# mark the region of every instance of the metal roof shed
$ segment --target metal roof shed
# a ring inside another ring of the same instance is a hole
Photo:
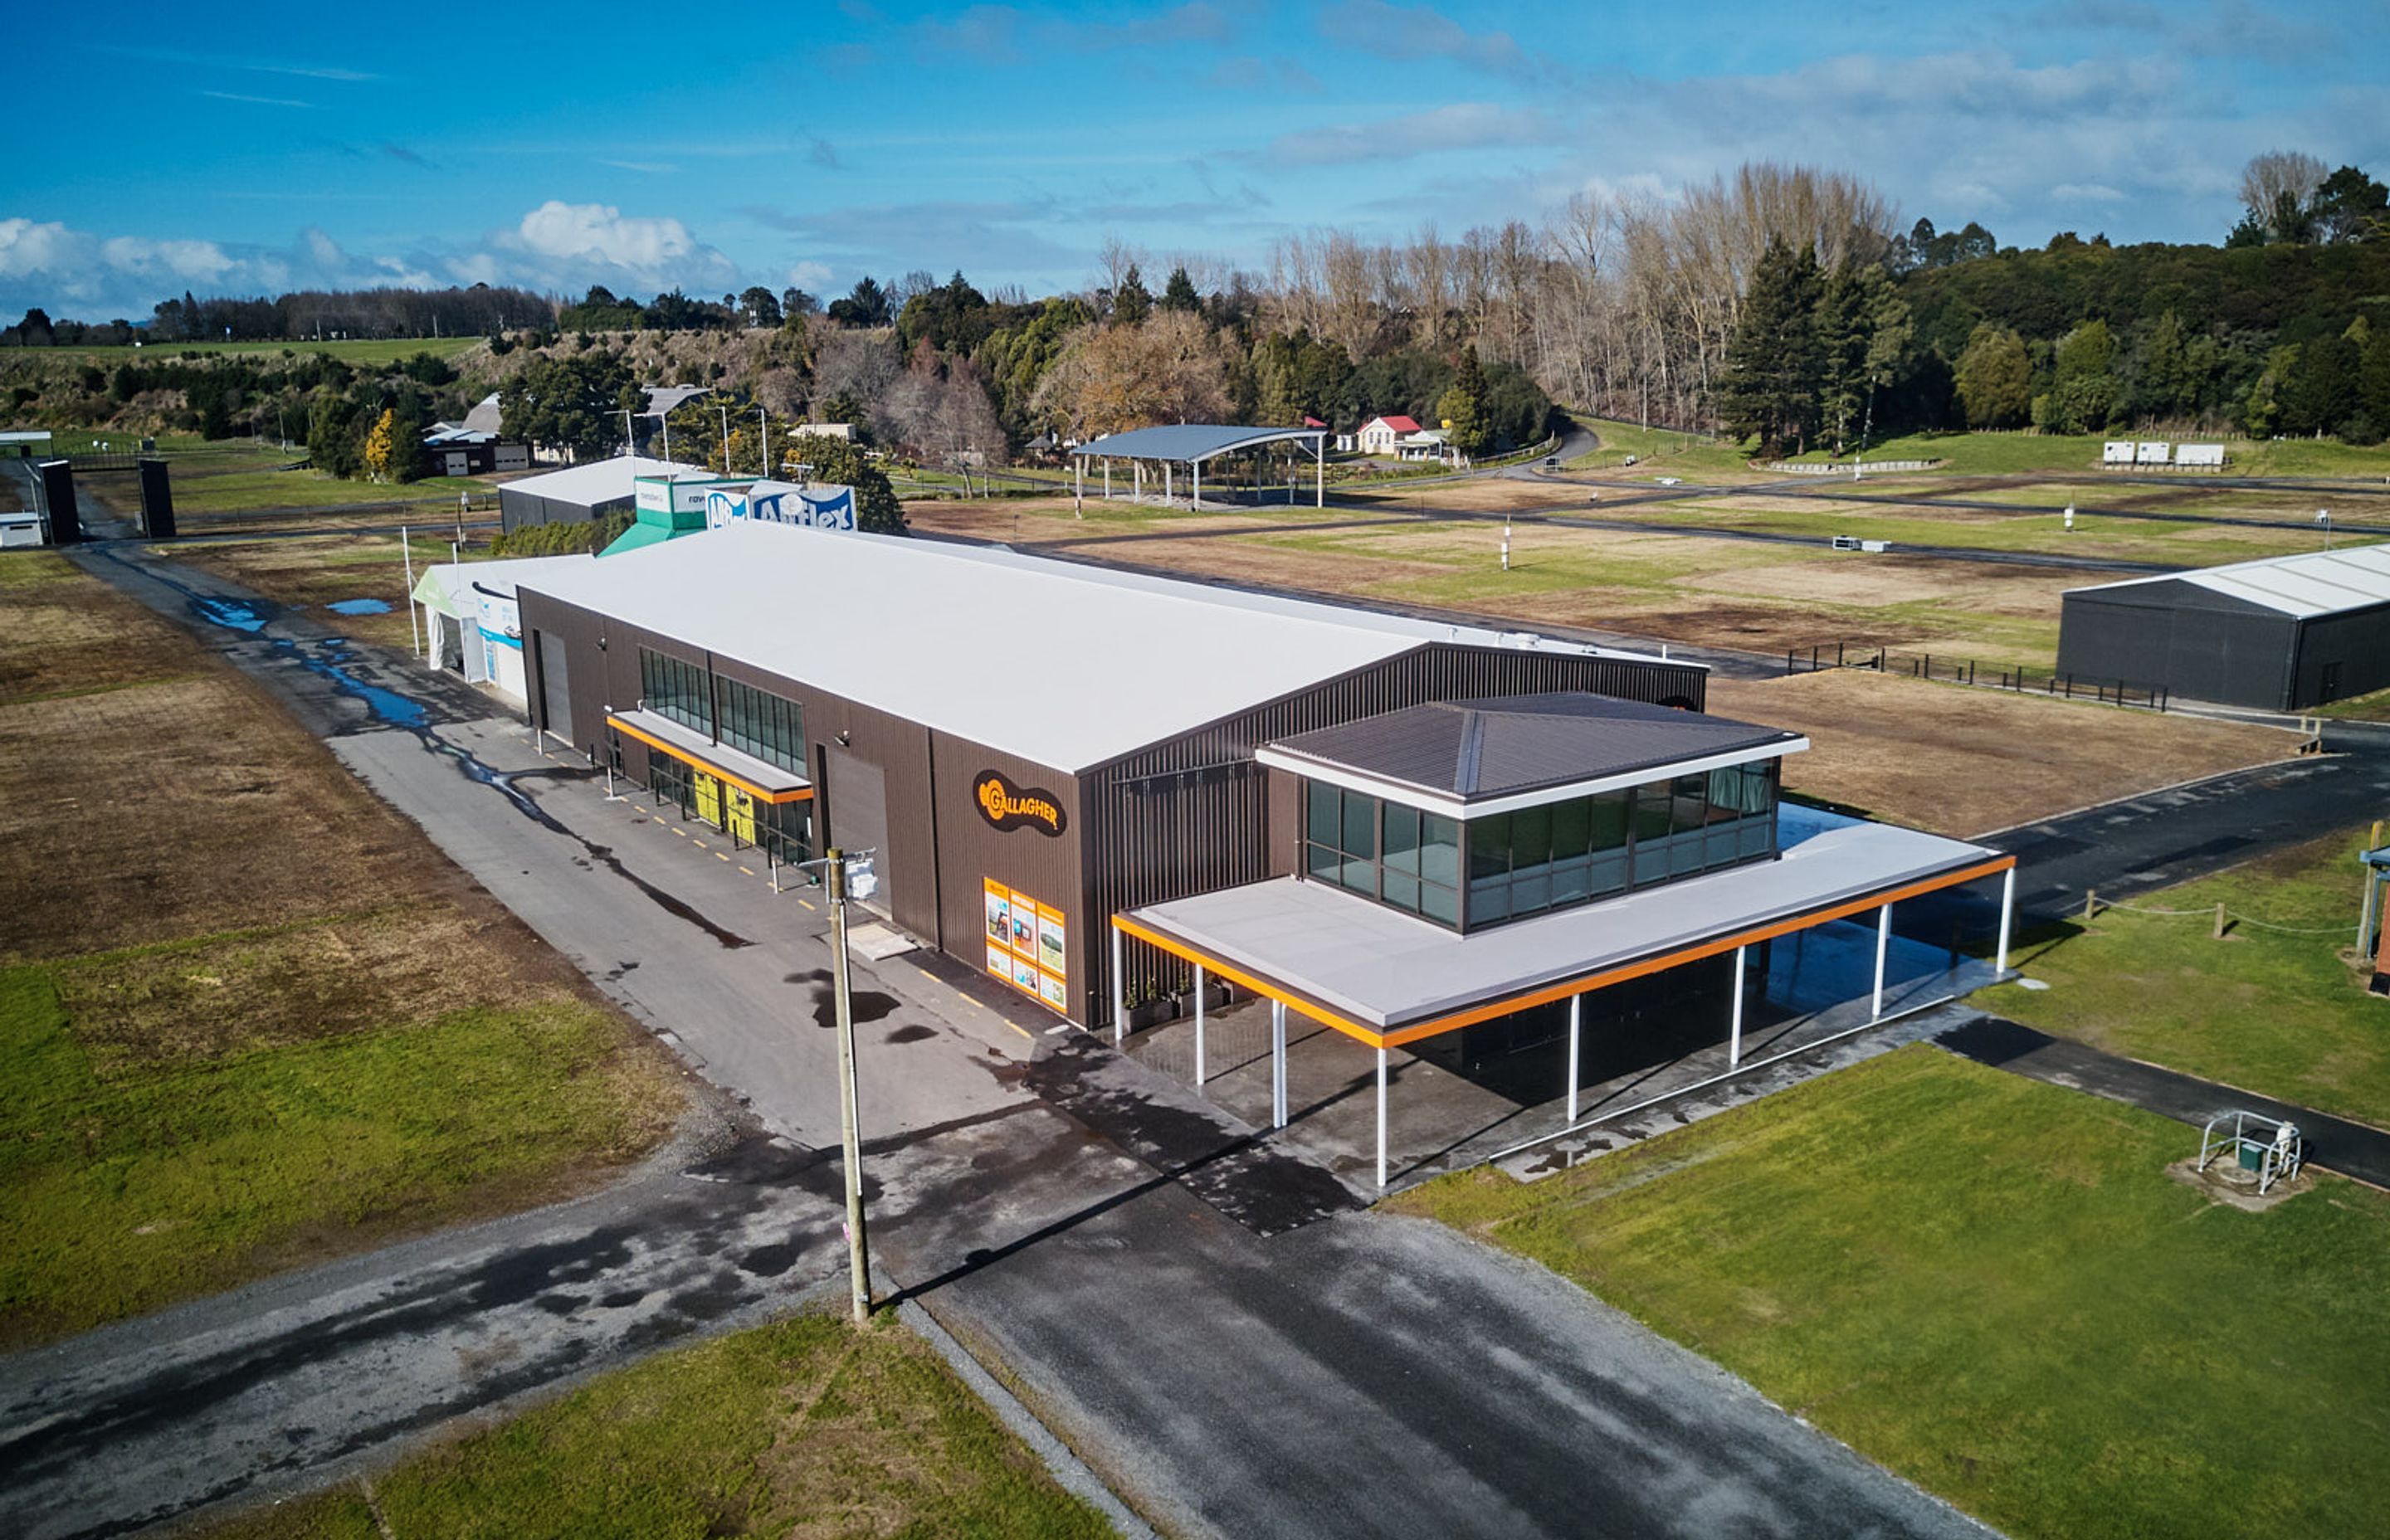
[[[1266,428],[1235,425],[1178,424],[1146,428],[1103,436],[1073,449],[1076,477],[1074,497],[1083,502],[1087,461],[1092,457],[1102,461],[1102,497],[1112,497],[1111,465],[1115,458],[1130,462],[1134,498],[1145,499],[1146,464],[1159,464],[1163,470],[1164,502],[1175,500],[1175,468],[1187,466],[1190,479],[1190,507],[1201,507],[1202,465],[1224,456],[1260,449],[1280,443],[1307,445],[1315,461],[1315,504],[1324,507],[1324,430]]]
[[[2331,700],[2390,687],[2390,544],[2303,553],[2071,590],[2063,596],[2058,669],[2084,679],[2155,686],[2190,698],[2264,710],[2301,711]]]
[[[588,522],[603,512],[630,509],[636,494],[636,481],[641,478],[712,478],[713,473],[701,467],[635,456],[619,456],[518,479],[499,488],[502,528],[508,533],[524,527],[553,522]]]

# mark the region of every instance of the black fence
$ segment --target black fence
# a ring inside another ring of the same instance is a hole
[[[2171,692],[2165,687],[2018,666],[1982,664],[1978,660],[1929,653],[1898,651],[1877,646],[1833,643],[1787,650],[1786,672],[1790,674],[1842,669],[1856,669],[2023,693],[2037,693],[2161,712],[2168,711]]]

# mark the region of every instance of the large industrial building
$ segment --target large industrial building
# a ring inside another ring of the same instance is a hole
[[[2008,870],[2011,859],[1981,847],[1877,824],[1846,827],[1789,845],[1777,833],[1778,761],[1806,745],[1796,735],[1704,716],[1702,666],[1528,634],[1451,625],[957,544],[750,524],[522,577],[518,585],[533,722],[554,738],[784,861],[832,845],[880,851],[878,905],[898,927],[1087,1027],[1109,1026],[1224,982],[1381,1049],[1481,1027],[1625,980],[1732,955],[1773,937]]]
[[[2302,553],[2070,590],[2063,595],[2058,669],[2081,680],[2153,687],[2190,699],[2270,711],[2294,712],[2390,687],[2390,543]]]

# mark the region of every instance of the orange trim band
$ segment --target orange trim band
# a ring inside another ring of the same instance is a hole
[[[1115,928],[1180,959],[1238,983],[1262,996],[1285,1004],[1288,1007],[1343,1033],[1373,1048],[1390,1046],[1381,1033],[1353,1022],[1279,986],[1271,985],[1247,972],[1197,954],[1183,944],[1122,916],[1114,916],[1111,922]]]
[[[810,786],[777,792],[770,791],[700,757],[694,751],[671,743],[610,715],[607,720],[610,726],[635,738],[643,743],[748,793],[757,800],[775,805],[811,800],[815,793]]]
[[[1859,899],[1851,900],[1643,960],[1503,998],[1426,1021],[1381,1033],[1341,1019],[1279,987],[1266,984],[1240,970],[1194,954],[1188,947],[1123,917],[1114,917],[1113,925],[1172,955],[1227,977],[1266,997],[1277,999],[1371,1046],[1401,1046],[1487,1020],[1553,1002],[1719,955],[1735,948],[1765,941],[2011,869],[2017,864],[2014,856],[2006,855]]]

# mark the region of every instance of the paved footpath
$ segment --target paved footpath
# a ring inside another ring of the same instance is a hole
[[[2390,1188],[2390,1132],[2106,1052],[2073,1041],[2055,1038],[2005,1019],[1978,1013],[1939,1034],[1937,1041],[1953,1051],[1995,1068],[2145,1109],[2197,1128],[2218,1112],[2241,1110],[2295,1123],[2307,1145],[2307,1158],[2314,1164],[2379,1187]]]
[[[867,1180],[878,1259],[893,1283],[1004,1373],[1061,1438],[1159,1528],[1186,1535],[1979,1535],[1982,1529],[1555,1276],[1432,1225],[1364,1212],[1337,1180],[1172,1082],[996,993],[969,971],[914,956],[859,969]],[[707,1182],[664,1168],[598,1200],[420,1245],[463,1247],[443,1269],[401,1247],[0,1362],[0,1531],[40,1539],[111,1534],[229,1494],[290,1487],[389,1454],[411,1429],[787,1301],[837,1259],[823,1148],[837,1137],[820,914],[803,892],[776,895],[734,855],[553,759],[478,698],[173,566],[153,582],[139,560],[98,550],[83,559],[199,632],[285,697],[361,776],[418,821],[460,864],[726,1091],[747,1099],[757,1125],[738,1180]],[[600,1217],[609,1201],[643,1215],[628,1237]]]

